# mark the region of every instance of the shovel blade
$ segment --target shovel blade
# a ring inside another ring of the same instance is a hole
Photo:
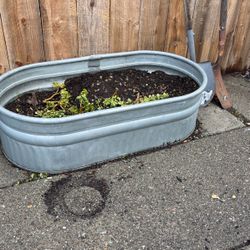
[[[205,102],[202,106],[207,106],[211,101],[212,100],[215,93],[215,79],[213,70],[212,66],[210,62],[202,62],[198,64],[202,67],[201,68],[205,71],[208,80],[207,85],[204,91],[206,91],[208,93],[208,97]]]

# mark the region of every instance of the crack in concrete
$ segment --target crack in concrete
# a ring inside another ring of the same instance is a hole
[[[241,121],[245,126],[249,126],[250,124],[250,120],[249,120],[242,114],[236,109],[232,107],[233,108],[228,109],[227,111]]]

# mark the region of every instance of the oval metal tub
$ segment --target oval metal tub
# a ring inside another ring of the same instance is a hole
[[[199,65],[185,58],[172,54],[153,51],[137,51],[100,55],[34,64],[18,68],[0,76],[0,130],[2,149],[6,157],[14,164],[25,169],[36,172],[59,173],[83,168],[92,164],[109,160],[129,154],[186,139],[192,133],[195,127],[199,107],[203,99],[204,90],[207,84],[207,77]],[[199,84],[199,88],[191,94],[152,102],[91,112],[78,115],[60,118],[42,118],[28,117],[11,112],[4,108],[4,105],[17,96],[27,91],[51,87],[53,81],[63,81],[67,78],[86,72],[95,72],[101,70],[117,70],[124,68],[136,68],[150,71],[161,70],[172,74],[187,75],[194,79]]]

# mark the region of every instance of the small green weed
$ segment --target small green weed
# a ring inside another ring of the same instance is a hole
[[[35,181],[42,179],[46,179],[50,176],[46,173],[37,173],[33,172],[29,174],[27,179],[21,180],[14,184],[17,185],[21,185],[21,184],[30,182]]]
[[[165,93],[140,97],[133,101],[131,99],[123,100],[119,96],[115,94],[108,98],[99,98],[94,102],[90,102],[88,98],[88,93],[87,89],[82,89],[82,90],[79,96],[77,96],[75,101],[77,101],[79,105],[77,106],[72,104],[71,96],[66,87],[64,83],[53,82],[53,86],[56,91],[48,98],[43,101],[46,106],[42,109],[36,111],[36,115],[39,117],[50,118],[56,118],[83,113],[90,112],[95,110],[99,110],[123,106],[132,104],[148,102],[157,100],[161,100],[169,97],[168,93]],[[56,100],[53,99],[56,97]]]
[[[169,97],[168,93],[165,92],[161,94],[151,95],[139,98],[138,102],[141,103],[154,101],[159,100],[165,99]]]
[[[29,177],[29,181],[36,181],[34,180],[44,179],[48,177],[48,174],[46,173],[31,173]]]
[[[89,112],[94,111],[95,107],[93,103],[89,102],[87,95],[88,95],[88,91],[85,89],[83,89],[80,94],[80,95],[75,98],[79,101],[80,106],[79,113],[85,112]]]

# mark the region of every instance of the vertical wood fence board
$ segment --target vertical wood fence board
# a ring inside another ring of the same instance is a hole
[[[205,0],[201,1],[197,1],[195,7],[194,5],[193,24],[193,28],[195,35],[195,41],[196,53],[197,61],[199,62],[201,58],[202,48],[203,36],[202,36],[206,20],[207,16],[207,9],[209,5],[209,0]]]
[[[78,55],[78,40],[77,19],[76,0],[69,0],[65,1],[57,0],[40,0],[40,3],[42,20],[44,39],[44,46],[46,58],[48,60],[53,60],[79,56]]]
[[[242,61],[244,60],[248,61],[247,60],[247,49],[249,53],[249,42],[247,45],[247,33],[249,33],[249,24],[250,20],[249,17],[250,9],[250,5],[248,0],[242,0],[241,8],[240,9],[240,13],[237,24],[235,35],[234,43],[232,49],[231,49],[227,67],[229,71],[230,70],[239,70],[240,68],[244,68],[244,64],[247,63]],[[243,55],[246,54],[246,56]]]
[[[190,0],[189,4],[190,2],[189,7],[190,5],[190,14],[193,22],[194,15],[195,7],[197,3],[197,1],[200,1],[198,0]]]
[[[165,42],[167,23],[168,14],[169,4],[169,0],[160,0],[159,10],[159,14],[157,16],[156,30],[154,31],[156,32],[153,45],[153,49],[156,50],[160,50],[164,51],[165,46]]]
[[[2,17],[2,21],[5,38],[9,59],[9,63],[11,68],[22,65],[40,61],[44,60],[44,55],[42,33],[40,16],[39,5],[38,0],[14,0],[10,1],[2,1],[0,7],[0,12]]]
[[[153,49],[154,37],[155,37],[157,21],[157,17],[159,9],[159,5],[160,1],[149,0],[145,0],[141,3],[140,24],[139,41],[138,48],[141,49],[146,49],[151,50]]]
[[[244,36],[243,34],[244,40],[242,38],[242,46],[240,46],[240,50],[241,49],[238,54],[239,62],[240,63],[235,62],[237,69],[245,69],[249,67],[250,49],[250,19],[249,15],[250,11],[250,2],[248,1],[246,1],[246,5],[245,20],[243,18],[245,26],[244,27]],[[241,59],[241,64],[240,62]]]
[[[139,32],[140,7],[141,1],[139,0],[126,0],[128,1],[120,0],[111,0],[110,27],[110,50],[114,52],[123,51],[138,50]]]
[[[182,0],[178,0],[174,1],[170,1],[169,4],[168,13],[167,24],[166,33],[165,46],[164,50],[170,52],[175,53],[179,55],[185,56],[187,52],[186,28],[185,24],[184,9],[184,4]]]
[[[219,17],[218,19],[220,8],[220,1],[216,0],[210,0],[209,3],[207,10],[206,18],[203,26],[204,28],[202,32],[200,48],[200,52],[199,59],[201,61],[212,60],[214,59],[214,55],[217,55],[217,49],[213,51],[210,50],[210,48],[217,48],[218,40],[217,39],[216,32],[218,35],[219,31]]]
[[[205,50],[207,49],[208,51],[208,53],[207,60],[212,61],[210,62],[214,63],[217,61],[218,57],[219,39],[220,21],[220,2],[216,13],[214,17],[215,20],[214,23],[213,31],[210,38],[208,37],[204,37],[204,39],[207,39],[211,41],[210,44],[210,48],[202,48]],[[206,57],[202,58],[200,59],[206,60]]]
[[[242,1],[243,0],[234,1],[236,0],[229,0],[228,3],[227,21],[226,32],[226,40],[223,58],[222,65],[221,65],[223,70],[225,70],[228,62],[233,45],[234,42],[236,29],[240,12]]]
[[[7,49],[4,35],[1,16],[0,14],[0,74],[2,74],[8,70],[9,70],[9,65]]]
[[[86,55],[101,53],[109,53],[109,17],[110,1],[106,0],[105,1],[95,0],[78,0],[77,3],[78,22],[79,42],[79,55],[83,56]]]
[[[169,2],[169,0],[161,0],[157,1],[153,0],[144,0],[142,2],[141,11],[139,39],[139,46],[138,44],[139,49],[148,50],[164,50],[165,35],[166,31],[167,17]]]

